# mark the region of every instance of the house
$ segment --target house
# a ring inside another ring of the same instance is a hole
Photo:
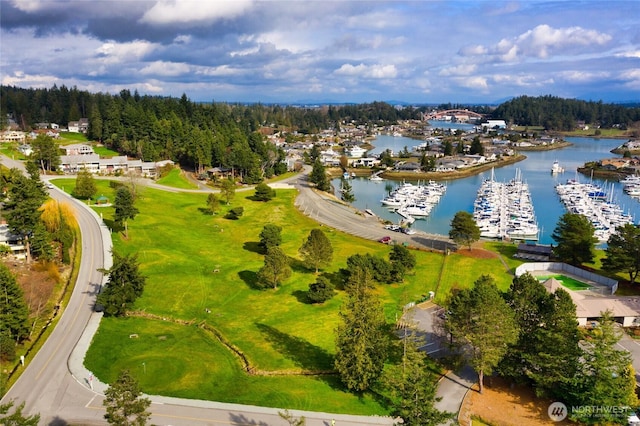
[[[345,153],[348,157],[353,158],[358,158],[362,157],[366,154],[367,150],[364,149],[359,146],[352,146],[345,149]]]
[[[87,118],[82,118],[78,121],[72,121],[68,123],[68,130],[69,132],[78,133],[85,133],[88,131],[89,123]]]
[[[378,158],[368,157],[361,157],[363,158],[354,159],[350,160],[350,165],[353,167],[372,167],[376,166],[380,164],[380,160]]]
[[[4,223],[0,223],[0,245],[8,247],[12,255],[18,259],[26,259],[26,247],[22,243],[22,238],[18,236],[11,233],[6,222],[2,222]]]
[[[33,152],[32,146],[29,144],[23,144],[19,146],[18,147],[18,151],[27,157],[31,155]]]
[[[481,125],[483,129],[483,131],[486,129],[490,130],[499,129],[506,129],[506,122],[503,120],[489,120],[485,123],[481,123]]]
[[[26,134],[24,132],[12,130],[8,130],[0,133],[0,141],[5,142],[24,142],[26,138]]]
[[[63,146],[60,148],[65,151],[65,154],[69,156],[74,155],[84,155],[95,154],[93,149],[90,145],[84,144],[73,144],[69,145]]]

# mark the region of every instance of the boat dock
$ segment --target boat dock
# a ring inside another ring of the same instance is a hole
[[[430,181],[426,184],[419,184],[404,183],[380,201],[383,205],[393,208],[396,213],[400,215],[405,223],[412,223],[415,219],[426,218],[434,207],[440,200],[442,196],[446,191],[446,186],[440,183]]]
[[[611,233],[613,233],[617,227],[627,224],[633,224],[633,220],[631,216],[623,212],[621,207],[617,205],[601,186],[590,183],[581,183],[575,179],[569,179],[566,184],[558,184],[555,189],[568,212],[584,215],[593,225],[595,229],[594,236],[602,243],[607,242]]]
[[[506,183],[496,182],[492,171],[491,178],[484,181],[479,188],[475,202],[473,216],[479,228],[483,238],[538,241],[539,236],[539,229],[535,216],[528,185],[522,181],[520,171],[516,170],[515,178]]]

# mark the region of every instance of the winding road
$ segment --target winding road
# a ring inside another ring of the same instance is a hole
[[[2,398],[1,404],[13,400],[16,404],[25,403],[25,414],[41,414],[40,425],[104,425],[103,393],[107,386],[96,379],[83,365],[84,355],[99,324],[102,315],[93,311],[95,298],[105,278],[97,269],[111,267],[111,235],[99,216],[90,208],[56,188],[50,190],[51,198],[68,202],[73,206],[82,236],[82,256],[78,278],[70,299],[51,335],[32,359],[28,359],[20,377]],[[150,423],[158,425],[192,426],[209,425],[288,425],[277,413],[282,409],[153,396],[148,396],[152,401]],[[367,238],[377,238],[387,234],[375,218],[367,218],[333,199],[317,193],[309,188],[304,178],[297,178],[295,185],[301,192],[296,204],[303,212],[325,224]],[[289,410],[295,417],[304,416],[308,426],[332,425],[334,420],[339,425],[392,425],[395,419],[387,417],[357,416]],[[20,163],[4,157],[1,162],[6,166],[24,169]],[[421,237],[397,235],[408,242]]]

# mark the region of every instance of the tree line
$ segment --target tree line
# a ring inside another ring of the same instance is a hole
[[[501,104],[492,112],[492,116],[497,119],[503,119],[508,122],[523,126],[543,126],[546,130],[569,131],[576,129],[578,120],[589,124],[594,124],[604,128],[611,128],[615,126],[625,130],[633,123],[640,121],[640,107],[628,107],[618,104],[606,104],[601,101],[596,102],[573,99],[565,99],[548,95],[537,97],[523,96],[517,97]]]

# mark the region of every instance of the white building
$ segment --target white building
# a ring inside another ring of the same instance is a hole
[[[367,150],[364,149],[359,146],[353,146],[345,149],[345,153],[348,157],[353,158],[360,158],[364,156],[366,154]]]

